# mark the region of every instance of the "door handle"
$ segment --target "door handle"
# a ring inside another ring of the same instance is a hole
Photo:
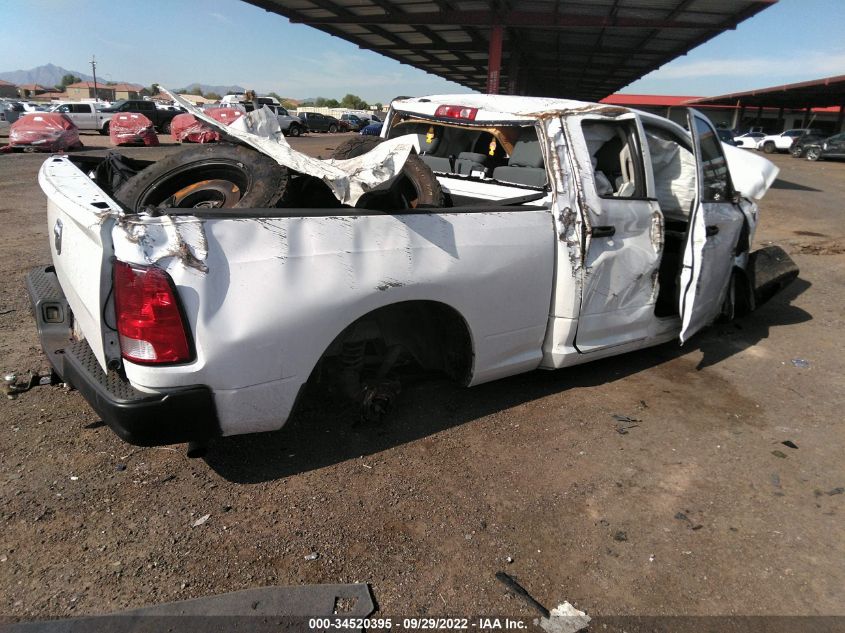
[[[719,232],[719,227],[715,225],[711,225],[706,227],[705,233],[706,237],[711,237],[717,235]]]
[[[595,238],[602,238],[611,237],[615,235],[615,226],[598,226],[591,229],[591,236]]]

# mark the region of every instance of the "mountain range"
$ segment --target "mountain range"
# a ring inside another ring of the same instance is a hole
[[[79,77],[84,81],[92,81],[94,76],[75,70],[71,70],[49,63],[28,70],[0,71],[0,79],[17,85],[32,84],[38,84],[47,88],[60,84],[63,76],[69,74]],[[204,93],[213,92],[223,95],[233,91],[243,92],[245,88],[235,85],[213,85],[198,83],[191,83],[184,89],[180,89],[179,92],[187,91],[191,88],[197,88]],[[97,80],[105,85],[106,80],[100,75]]]
[[[61,83],[62,77],[67,74],[72,74],[79,77],[84,81],[89,81],[94,80],[92,76],[76,70],[69,70],[51,63],[28,70],[20,70],[0,72],[0,79],[19,85],[30,84],[38,84],[43,86],[49,88]]]

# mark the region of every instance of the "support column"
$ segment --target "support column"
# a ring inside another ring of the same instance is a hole
[[[776,131],[780,132],[784,130],[784,121],[783,116],[784,112],[784,108],[785,107],[781,106],[778,111],[777,120],[777,124]]]
[[[518,51],[511,48],[510,56],[508,66],[508,76],[509,80],[508,85],[508,94],[513,95],[520,94],[520,75],[521,59]]]
[[[488,59],[487,94],[498,94],[500,81],[503,37],[503,27],[500,25],[495,25],[491,27]]]
[[[802,120],[802,128],[806,128],[810,120],[811,112],[811,107],[807,106],[804,111],[804,114]]]
[[[763,106],[758,106],[757,111],[755,122],[755,126],[760,126],[761,124],[761,120],[763,108]]]
[[[743,109],[741,105],[741,100],[738,100],[734,109],[731,125],[731,130],[737,131],[740,123],[741,117],[741,113]]]
[[[845,104],[840,105],[837,120],[836,126],[837,132],[841,132],[845,131],[845,127],[843,127],[843,122],[845,122]]]

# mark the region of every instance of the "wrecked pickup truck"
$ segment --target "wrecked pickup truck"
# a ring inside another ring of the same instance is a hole
[[[231,143],[195,147],[157,162],[58,156],[46,160],[39,179],[47,198],[52,265],[33,270],[28,281],[43,347],[55,368],[125,441],[146,445],[206,440],[214,436],[276,430],[285,423],[308,385],[326,389],[354,403],[366,417],[384,413],[408,368],[440,372],[469,387],[533,369],[562,368],[680,338],[681,343],[718,317],[730,318],[753,309],[798,275],[789,257],[777,247],[750,250],[758,218],[757,203],[778,172],[767,160],[721,144],[709,120],[689,110],[688,131],[669,120],[624,108],[565,100],[483,95],[452,95],[394,100],[380,138],[359,137],[339,147],[334,160],[320,161],[291,150],[270,117],[254,111],[226,129],[207,117]]]

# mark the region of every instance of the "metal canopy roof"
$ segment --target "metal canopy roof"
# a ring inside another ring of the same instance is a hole
[[[841,106],[845,105],[845,74],[816,80],[718,96],[697,99],[692,104],[711,105],[737,105],[755,107],[770,107],[799,108]]]
[[[425,71],[482,92],[486,92],[491,35],[503,26],[501,77],[502,92],[597,101],[777,2],[768,0],[244,0],[249,3],[289,18],[292,22],[306,24]]]

